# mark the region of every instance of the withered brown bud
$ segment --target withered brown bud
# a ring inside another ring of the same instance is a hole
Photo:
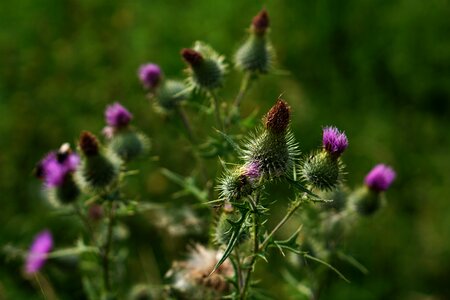
[[[255,33],[258,34],[265,34],[266,31],[269,26],[269,17],[267,11],[264,9],[263,9],[253,18],[252,23],[252,27]]]
[[[283,99],[279,99],[276,103],[269,111],[265,117],[264,122],[265,128],[271,132],[277,134],[284,133],[288,126],[290,121],[290,108],[288,104]]]
[[[88,212],[89,219],[93,220],[94,221],[98,221],[102,219],[104,214],[102,206],[98,204],[94,204],[90,206]]]
[[[192,66],[194,66],[198,65],[203,62],[203,56],[198,52],[192,49],[188,48],[184,48],[183,50],[182,48],[181,54],[183,58],[186,62]]]
[[[90,132],[84,130],[81,134],[79,141],[79,145],[82,151],[86,156],[90,156],[97,155],[99,151],[99,142],[95,135]]]

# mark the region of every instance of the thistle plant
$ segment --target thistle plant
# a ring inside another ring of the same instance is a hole
[[[156,111],[181,120],[198,163],[188,176],[182,176],[162,166],[162,174],[183,188],[178,195],[187,196],[190,200],[178,206],[169,202],[155,204],[152,200],[138,201],[140,197],[127,191],[127,178],[139,172],[130,169],[130,162],[150,163],[150,139],[132,123],[144,120],[133,120],[133,115],[123,104],[116,102],[107,106],[104,115],[106,125],[101,136],[86,130],[81,132],[75,152],[67,143],[48,154],[38,163],[35,173],[42,180],[46,196],[61,215],[74,215],[85,228],[72,247],[53,250],[53,238],[49,231],[39,233],[25,257],[25,272],[32,275],[42,269],[46,261],[67,256],[76,257],[86,298],[91,299],[233,299],[255,299],[262,297],[258,269],[261,259],[271,264],[271,252],[276,251],[291,257],[282,267],[286,286],[303,287],[295,292],[312,299],[318,299],[330,272],[345,280],[349,280],[334,265],[337,259],[344,260],[365,272],[363,265],[341,251],[341,242],[355,227],[360,218],[369,217],[383,206],[386,191],[395,179],[394,169],[381,163],[368,173],[362,186],[354,189],[346,185],[343,156],[349,145],[349,139],[345,133],[333,126],[323,127],[320,148],[309,151],[302,149],[291,129],[291,120],[298,114],[289,104],[289,94],[284,98],[272,96],[273,104],[262,117],[262,122],[249,132],[242,131],[240,104],[249,91],[250,83],[256,84],[259,76],[273,71],[275,54],[269,38],[269,14],[263,9],[252,20],[247,38],[234,55],[234,66],[237,72],[243,73],[242,83],[233,102],[223,100],[222,92],[226,87],[225,74],[230,72],[224,58],[204,42],[195,42],[193,47],[181,50],[181,55],[187,66],[185,81],[167,78],[159,65],[149,62],[138,68],[138,79]],[[120,219],[144,212],[151,214],[154,228],[162,232],[162,243],[173,244],[181,241],[184,256],[171,257],[171,266],[160,273],[161,279],[153,284],[136,282],[132,287],[124,285],[127,270],[126,227]],[[206,105],[201,106],[211,119],[202,124],[193,123],[182,107],[191,105],[191,95],[197,92],[212,103],[212,109]],[[284,215],[277,221],[274,212],[274,197],[269,186],[280,187],[290,193],[289,199],[283,199]],[[287,239],[279,237],[279,231],[289,221],[299,226]],[[215,169],[212,161],[221,163],[222,169]]]

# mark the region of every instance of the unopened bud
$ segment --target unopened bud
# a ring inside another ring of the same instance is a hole
[[[83,131],[81,135],[79,140],[79,144],[80,148],[85,155],[88,156],[94,156],[98,154],[99,150],[99,142],[95,135],[90,132],[86,131]]]

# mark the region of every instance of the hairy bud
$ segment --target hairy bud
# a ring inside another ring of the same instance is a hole
[[[374,214],[381,207],[382,201],[381,194],[372,192],[366,187],[361,187],[353,192],[349,197],[349,201],[353,207],[360,215],[367,216]]]
[[[335,159],[331,156],[325,151],[320,151],[311,155],[304,160],[301,171],[301,176],[314,188],[321,190],[330,190],[335,188],[338,184],[342,173],[343,165],[340,160]]]
[[[215,89],[221,86],[226,69],[226,65],[224,63],[224,57],[218,54],[207,44],[200,42],[196,42],[193,49],[183,49],[181,52],[182,57],[189,65],[188,71],[190,84],[192,88],[196,88],[206,90],[210,90]]]
[[[94,156],[98,154],[99,152],[99,142],[96,136],[90,132],[88,131],[83,131],[80,137],[79,141],[79,145],[82,152],[87,156]]]
[[[255,33],[261,35],[265,34],[269,26],[269,17],[267,12],[266,9],[263,9],[253,18],[252,23],[252,28]]]
[[[277,134],[283,134],[289,126],[290,118],[290,108],[287,103],[283,99],[278,99],[276,103],[269,111],[265,117],[264,124],[265,128],[272,133]]]

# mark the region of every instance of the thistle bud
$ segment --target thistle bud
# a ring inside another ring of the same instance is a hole
[[[299,153],[298,146],[292,134],[289,129],[290,117],[290,109],[288,105],[285,101],[279,99],[275,105],[270,109],[263,121],[264,125],[264,130],[251,137],[247,140],[246,147],[244,151],[244,159],[247,165],[253,165],[258,166],[260,177],[264,179],[271,179],[282,176],[290,176],[294,165],[298,159]]]
[[[302,177],[314,188],[321,190],[329,190],[333,189],[337,186],[340,181],[343,166],[340,160],[335,159],[331,156],[324,150],[312,154],[304,160],[301,172]]]
[[[263,9],[253,18],[252,23],[252,28],[255,33],[260,34],[265,34],[265,33],[269,26],[269,17],[267,11],[264,9]]]
[[[348,145],[348,141],[346,135],[334,127],[325,127],[323,130],[323,136],[322,138],[323,150],[314,153],[305,159],[301,171],[302,177],[314,188],[321,190],[330,190],[335,188],[338,184],[340,182],[344,166],[340,159],[340,157]]]
[[[189,66],[188,71],[190,85],[194,88],[209,90],[215,89],[221,86],[226,69],[226,65],[224,63],[224,57],[216,53],[210,46],[200,42],[196,42],[193,49],[184,49],[180,52],[183,58]]]
[[[269,18],[266,10],[264,9],[257,15],[253,19],[250,31],[250,35],[244,43],[238,50],[235,55],[235,64],[238,69],[245,71],[256,73],[266,73],[271,69],[275,55],[273,48],[270,42],[267,38],[267,32],[269,25]]]
[[[228,245],[230,239],[233,232],[232,224],[229,222],[237,222],[241,217],[241,213],[234,208],[230,210],[223,209],[218,219],[215,227],[213,231],[212,237],[214,242],[219,245]],[[248,230],[241,233],[238,239],[238,242],[241,243],[246,240],[249,236]]]
[[[174,80],[165,80],[160,88],[154,97],[155,101],[155,111],[165,114],[172,112],[182,101],[186,100],[189,96],[189,92],[186,86],[183,82]]]
[[[89,192],[95,192],[99,191],[102,192],[112,187],[117,182],[121,162],[119,158],[113,153],[104,149],[99,142],[95,135],[89,132],[85,131],[80,136],[79,146],[84,156],[80,168],[78,168],[75,174],[76,179],[81,188]]]
[[[159,66],[155,64],[151,63],[146,63],[148,64],[141,65],[138,71],[138,76],[143,86],[147,89],[152,90],[156,88],[158,86],[162,79],[162,72]]]
[[[349,197],[349,202],[353,205],[353,209],[355,209],[359,214],[364,216],[368,216],[373,214],[380,208],[382,199],[380,194],[378,193],[371,192],[368,188],[364,186],[354,191]]]
[[[265,117],[264,122],[265,128],[270,132],[276,134],[284,134],[289,125],[290,119],[290,108],[287,103],[281,99],[278,99],[276,103],[269,111]]]
[[[138,157],[143,155],[149,151],[150,147],[150,142],[148,138],[143,134],[130,129],[118,132],[112,137],[108,145],[108,148],[126,162],[128,162]]]
[[[238,201],[247,196],[252,194],[256,187],[252,179],[244,173],[242,171],[240,168],[238,168],[232,171],[227,170],[224,175],[221,179],[218,186],[219,194],[220,198],[227,201]]]
[[[94,136],[91,132],[85,131],[83,131],[80,137],[79,142],[79,146],[81,150],[85,156],[94,156],[98,155],[99,151],[99,142],[95,135]]]

